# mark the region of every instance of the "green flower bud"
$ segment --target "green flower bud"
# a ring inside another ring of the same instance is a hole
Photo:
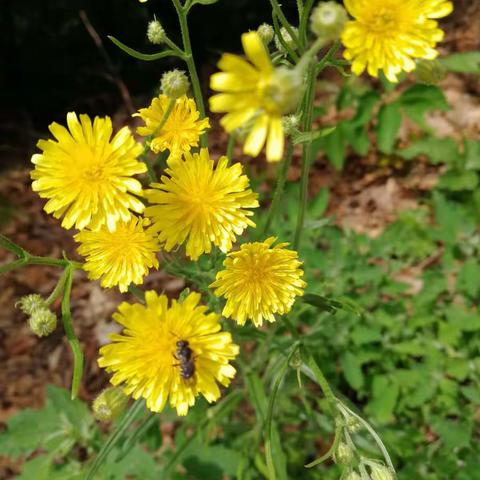
[[[161,89],[164,94],[168,97],[172,99],[176,99],[187,93],[189,86],[189,81],[184,71],[181,71],[176,69],[164,73],[161,80]]]
[[[270,83],[264,88],[268,88],[267,96],[272,104],[271,108],[278,110],[283,114],[287,114],[293,112],[296,108],[300,100],[303,93],[303,76],[297,69],[289,69],[285,67],[280,67],[274,70]]]
[[[164,43],[166,38],[166,34],[164,29],[159,21],[155,19],[148,24],[147,31],[147,37],[150,42],[157,45]]]
[[[296,114],[293,114],[282,117],[282,123],[284,131],[287,136],[289,136],[295,133],[299,124],[299,118]]]
[[[295,49],[295,43],[293,39],[288,31],[285,27],[281,27],[280,32],[281,36],[289,48],[294,49]],[[285,49],[282,43],[278,37],[276,35],[274,39],[277,50],[284,52],[286,50]],[[298,35],[298,29],[294,27],[291,27],[294,32]]]
[[[96,419],[102,421],[110,421],[116,418],[124,412],[127,406],[129,398],[123,391],[121,387],[108,387],[101,392],[95,399],[92,405],[93,414]]]
[[[361,476],[354,470],[349,470],[342,475],[341,480],[361,480]]]
[[[55,314],[47,308],[45,307],[43,308],[37,308],[31,315],[29,319],[29,325],[32,332],[39,337],[47,336],[52,333],[55,329],[57,325],[57,318]]]
[[[429,60],[421,59],[417,61],[415,73],[416,80],[421,83],[429,85],[435,85],[445,78],[447,71],[446,67],[437,59]]]
[[[354,453],[352,449],[349,445],[344,442],[340,442],[334,455],[334,460],[336,464],[343,465],[350,465],[354,458]]]
[[[258,27],[257,32],[261,38],[265,45],[269,45],[273,39],[274,37],[274,30],[273,28],[270,24],[264,23]]]
[[[326,40],[335,40],[339,38],[344,26],[348,19],[347,14],[343,6],[333,1],[329,1],[325,2],[320,2],[313,10],[310,19],[310,26],[313,33]]]
[[[349,416],[347,422],[346,423],[347,428],[351,433],[355,433],[359,431],[362,427],[362,425],[360,421],[355,417],[353,416]]]
[[[47,307],[44,299],[41,295],[37,294],[30,294],[22,297],[14,306],[19,307],[21,311],[27,315],[32,315],[36,310],[41,309],[46,309]]]
[[[377,464],[375,464],[371,466],[371,479],[374,480],[395,480],[395,476],[394,474],[390,469],[383,465]]]

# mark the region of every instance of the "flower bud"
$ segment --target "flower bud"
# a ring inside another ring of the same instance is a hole
[[[333,1],[328,1],[326,2],[321,2],[314,8],[310,17],[310,24],[312,32],[320,38],[327,40],[335,40],[339,38],[344,26],[348,19],[347,14],[343,6]]]
[[[350,465],[354,458],[354,453],[352,449],[349,445],[344,442],[340,442],[338,446],[334,455],[334,460],[336,464],[343,465]]]
[[[123,391],[121,387],[108,387],[101,392],[95,399],[92,405],[93,414],[96,419],[102,421],[109,421],[113,420],[123,413],[127,406],[129,398]]]
[[[285,67],[278,67],[274,72],[268,85],[266,86],[267,90],[264,94],[271,104],[271,109],[279,110],[281,114],[287,114],[295,110],[301,98],[303,91],[303,75],[297,69],[289,69]]]
[[[164,29],[159,21],[155,19],[148,24],[147,31],[147,37],[150,42],[157,45],[164,43],[166,38],[166,34]]]
[[[295,133],[299,124],[299,118],[296,114],[293,114],[282,117],[282,122],[283,128],[285,135],[289,136]]]
[[[295,43],[293,39],[288,31],[284,26],[280,30],[280,34],[287,46],[292,49],[295,49]],[[285,49],[282,43],[278,37],[279,36],[275,36],[274,40],[275,42],[276,48],[280,51],[284,52],[286,50]],[[298,34],[298,29],[294,27],[291,27],[293,31],[297,34]]]
[[[264,43],[265,45],[269,45],[273,39],[274,37],[274,30],[273,28],[270,24],[264,23],[258,27],[257,32]]]
[[[176,69],[164,73],[161,80],[161,89],[164,94],[168,97],[172,99],[176,99],[187,93],[189,86],[189,82],[188,78],[184,72]]]
[[[343,476],[342,474],[341,480],[361,480],[361,476],[354,470],[348,470]]]
[[[421,83],[429,85],[435,85],[445,78],[447,70],[444,66],[438,59],[429,60],[421,59],[417,61],[415,73],[416,80]]]
[[[375,464],[371,466],[371,479],[374,480],[395,480],[395,476],[394,474],[390,469],[383,465],[377,464]]]
[[[41,309],[46,309],[47,307],[44,299],[41,295],[37,294],[28,294],[30,295],[23,296],[14,306],[19,307],[22,312],[28,315],[32,315],[36,310]]]
[[[43,308],[37,308],[31,315],[29,319],[29,325],[32,332],[39,337],[47,336],[52,333],[55,329],[57,325],[57,318],[55,314],[47,308],[45,307]]]
[[[357,418],[353,416],[349,416],[346,425],[347,428],[350,433],[355,433],[359,431],[362,427],[361,423]]]

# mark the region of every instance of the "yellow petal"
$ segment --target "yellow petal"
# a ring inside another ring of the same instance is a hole
[[[283,155],[284,145],[284,134],[283,130],[282,121],[280,117],[275,117],[270,119],[270,123],[267,144],[266,154],[268,162],[273,162],[280,161]]]
[[[273,70],[270,58],[267,52],[264,44],[257,32],[249,32],[242,35],[242,42],[244,50],[248,59],[263,72],[269,72]]]
[[[268,116],[264,114],[257,119],[248,136],[245,142],[243,150],[245,154],[255,157],[259,154],[264,145],[267,134],[268,124]]]

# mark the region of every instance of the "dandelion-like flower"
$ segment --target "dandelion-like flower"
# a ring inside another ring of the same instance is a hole
[[[132,176],[146,171],[146,165],[136,159],[142,151],[142,146],[135,141],[128,127],[124,127],[112,138],[112,123],[109,117],[101,118],[95,117],[93,124],[88,115],[80,115],[80,122],[75,113],[71,112],[67,114],[68,129],[55,122],[48,127],[56,140],[39,140],[37,145],[44,153],[31,156],[36,168],[30,173],[33,180],[32,187],[43,198],[49,199],[44,208],[47,213],[52,213],[56,219],[64,216],[62,226],[67,229],[74,227],[80,230],[88,226],[94,229],[104,225],[113,230],[118,221],[128,221],[132,211],[139,213],[143,211],[144,205],[135,195],[142,195],[141,183]]]
[[[354,74],[359,75],[366,69],[370,75],[376,77],[379,70],[383,70],[386,77],[392,82],[396,82],[398,74],[402,71],[410,72],[415,69],[415,58],[434,59],[438,54],[435,48],[437,42],[443,39],[444,33],[438,26],[436,19],[447,16],[453,11],[453,2],[441,0],[345,0],[345,7],[354,20],[348,21],[342,34],[342,41],[346,49],[344,53],[345,58],[352,61],[352,70]]]
[[[252,125],[244,144],[244,153],[253,157],[258,155],[266,142],[266,153],[268,161],[278,161],[283,157],[284,141],[284,134],[282,124],[282,115],[294,111],[302,91],[302,75],[297,71],[284,68],[274,69],[262,39],[257,32],[249,32],[242,35],[242,43],[249,62],[239,56],[230,54],[224,54],[217,65],[222,71],[212,75],[210,81],[211,89],[222,93],[210,97],[210,108],[212,112],[227,112],[220,121],[227,132],[231,132],[249,123]]]
[[[221,331],[220,316],[215,313],[207,313],[207,307],[199,305],[200,297],[199,293],[191,293],[181,302],[173,300],[170,307],[166,295],[159,295],[152,291],[147,291],[145,297],[146,305],[122,303],[112,318],[125,327],[122,333],[111,335],[112,343],[102,347],[98,364],[113,375],[110,380],[113,385],[123,385],[125,393],[136,399],[141,397],[145,398],[147,407],[154,412],[162,411],[168,399],[171,406],[177,410],[178,415],[186,415],[198,395],[203,395],[208,402],[214,402],[219,398],[221,393],[217,382],[226,387],[237,372],[229,362],[236,357],[240,348],[233,343],[230,333]]]
[[[303,295],[303,290],[306,285],[302,279],[303,273],[297,252],[285,248],[289,243],[282,243],[272,246],[277,238],[271,237],[263,242],[259,242],[243,244],[238,251],[229,253],[224,263],[225,269],[217,273],[216,280],[209,286],[216,289],[214,295],[226,297],[226,304],[222,313],[226,318],[232,318],[243,326],[248,318],[257,326],[261,326],[264,319],[270,322],[275,322],[275,314],[283,315],[289,312],[297,296]]]
[[[258,207],[257,195],[249,188],[249,178],[243,174],[241,164],[236,163],[229,167],[227,157],[221,157],[215,167],[206,148],[195,154],[186,153],[183,158],[170,162],[160,183],[151,184],[152,189],[145,192],[146,196],[151,205],[145,209],[145,215],[151,218],[153,230],[159,232],[159,241],[165,242],[164,249],[168,252],[177,245],[186,244],[186,254],[195,261],[201,254],[210,252],[213,244],[225,252],[231,250],[232,244],[247,226],[256,226],[249,217],[254,213],[247,209]]]
[[[74,236],[75,240],[81,244],[77,251],[87,259],[82,268],[88,272],[88,278],[95,280],[101,278],[101,285],[107,289],[118,285],[120,292],[125,292],[130,284],[143,284],[143,279],[148,273],[150,268],[159,266],[156,254],[160,250],[156,236],[147,229],[145,229],[141,220],[133,217],[127,222],[119,222],[114,231],[109,231],[106,227],[96,231],[86,229]]]
[[[164,115],[167,110],[170,100],[166,95],[162,94],[153,99],[149,107],[140,109],[138,113],[133,115],[141,117],[146,124],[137,128],[137,133],[143,136],[153,136],[149,146],[153,152],[157,153],[169,150],[173,157],[177,157],[186,152],[190,151],[191,147],[197,147],[199,143],[199,138],[210,125],[208,118],[201,119],[194,100],[184,95],[177,99],[173,108],[163,126],[161,125]]]

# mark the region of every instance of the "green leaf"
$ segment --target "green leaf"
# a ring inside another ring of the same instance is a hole
[[[220,0],[193,0],[191,6],[195,5],[196,4],[206,5],[210,5],[218,2]]]
[[[309,203],[308,210],[308,215],[309,217],[317,219],[323,216],[328,206],[329,198],[329,190],[326,188],[322,188],[316,197]]]
[[[477,296],[479,292],[480,286],[478,280],[480,277],[480,264],[478,260],[474,258],[468,258],[462,267],[457,277],[456,287],[457,291],[463,292],[473,298]]]
[[[377,134],[377,141],[379,149],[384,153],[388,154],[392,153],[395,142],[402,120],[399,102],[394,102],[381,106],[378,117]]]
[[[353,389],[357,390],[361,389],[364,384],[364,375],[362,371],[361,366],[356,356],[350,352],[347,352],[342,355],[340,362],[343,370],[344,377]]]
[[[462,73],[480,73],[480,51],[471,51],[473,52],[456,53],[443,58],[439,61],[449,70],[453,72]]]
[[[22,467],[21,474],[15,478],[18,480],[50,480],[52,473],[53,455],[40,455],[26,462]]]
[[[187,470],[189,474],[200,480],[207,478],[213,480],[221,480],[227,476],[234,478],[239,464],[241,460],[241,456],[240,452],[225,447],[221,445],[203,445],[197,442],[192,450],[193,454],[186,456],[182,463]]]
[[[402,157],[409,160],[417,157],[420,155],[424,155],[428,157],[431,163],[436,164],[444,163],[448,165],[455,165],[458,161],[460,154],[457,146],[454,140],[450,138],[440,139],[433,137],[426,137],[414,142],[408,147],[397,152]]]
[[[135,445],[120,461],[116,462],[111,460],[111,459],[103,464],[98,473],[99,478],[112,479],[121,479],[132,478],[146,480],[157,480],[159,477],[159,472],[155,461],[151,454],[147,452],[139,445]]]
[[[337,170],[341,170],[344,166],[346,154],[346,141],[344,136],[342,132],[345,129],[342,122],[338,124],[336,129],[322,140],[322,145],[328,158],[331,163]],[[317,152],[320,146],[320,144],[317,144]]]
[[[440,179],[438,186],[439,188],[446,189],[452,191],[456,191],[473,190],[478,186],[479,180],[477,173],[473,171],[468,171],[448,170]]]
[[[464,165],[467,170],[480,170],[480,141],[469,140],[465,140],[464,145],[465,149],[464,156]]]
[[[404,111],[409,117],[420,125],[424,125],[424,115],[427,111],[440,110],[444,111],[449,109],[449,106],[445,97],[441,89],[435,86],[416,84],[409,88],[399,97],[399,101]]]
[[[384,423],[392,420],[399,393],[399,386],[386,376],[374,376],[372,384],[372,399],[369,403],[367,409],[370,414],[375,416],[380,422]]]
[[[443,419],[437,418],[432,424],[433,430],[439,435],[447,449],[456,449],[469,446],[472,433],[472,425],[468,423],[464,422]]]
[[[107,36],[116,46],[129,55],[139,60],[146,61],[153,61],[170,56],[178,56],[171,50],[164,50],[160,52],[153,54],[145,54],[131,48],[124,44],[113,36]]]
[[[302,132],[292,137],[293,145],[297,145],[303,143],[309,143],[331,134],[336,128],[336,125],[331,127],[325,127],[315,131]]]
[[[449,322],[449,324],[462,331],[467,332],[475,332],[480,330],[480,314],[476,311],[470,311],[466,310],[460,306],[456,305],[450,305],[446,311],[446,315]]]

